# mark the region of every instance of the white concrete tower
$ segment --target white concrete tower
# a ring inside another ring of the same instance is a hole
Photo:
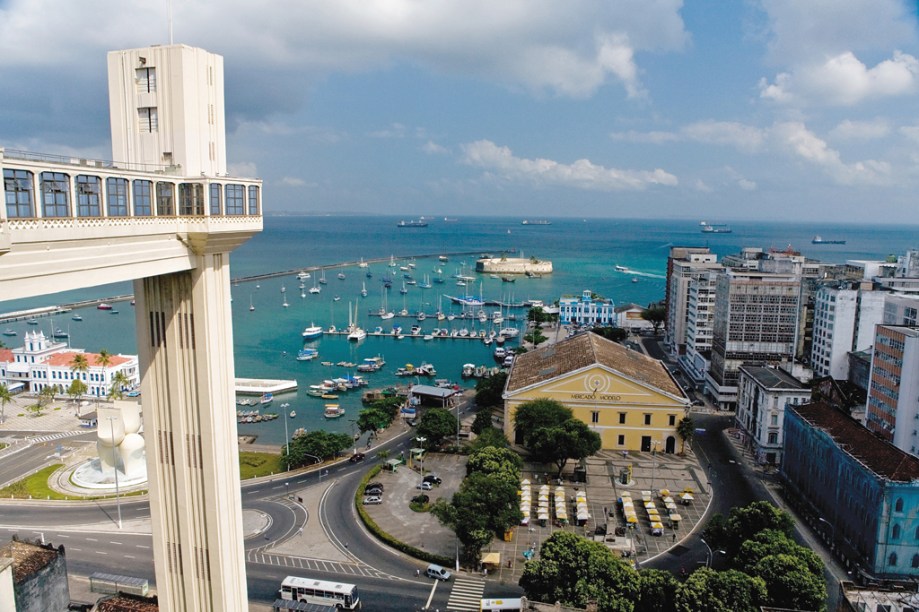
[[[110,115],[114,161],[149,171],[159,166],[174,167],[185,176],[226,176],[226,159],[223,60],[221,56],[196,48],[177,44],[109,52],[108,57]]]

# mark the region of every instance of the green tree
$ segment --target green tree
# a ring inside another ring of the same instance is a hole
[[[524,341],[531,343],[535,347],[544,342],[548,339],[542,332],[540,327],[537,326],[528,331],[524,336]]]
[[[106,377],[107,369],[112,363],[112,354],[105,349],[101,349],[97,355],[96,360],[97,364],[102,367],[102,379],[104,385],[108,377]]]
[[[502,475],[516,485],[520,479],[520,471],[523,465],[523,461],[517,453],[508,448],[502,448],[491,446],[474,452],[469,455],[466,467],[467,474],[475,473],[496,474]]]
[[[454,529],[458,539],[463,545],[463,559],[470,564],[477,563],[483,547],[489,543],[495,535],[501,535],[509,528],[518,524],[522,518],[517,493],[517,484],[497,474],[473,473],[466,478],[449,503],[440,500],[432,506],[431,512],[440,519],[442,523]]]
[[[675,606],[675,596],[680,584],[671,572],[652,569],[645,569],[638,572],[639,584],[639,595],[635,607],[635,612],[657,612],[665,610],[673,610]]]
[[[695,429],[695,423],[691,417],[687,416],[680,420],[677,426],[677,433],[681,440],[681,448],[680,453],[681,455],[685,453],[685,446],[687,441],[691,442]]]
[[[527,447],[531,452],[534,458],[542,462],[550,462],[555,464],[558,469],[557,477],[561,477],[562,472],[569,459],[584,459],[596,453],[602,446],[600,435],[593,431],[582,421],[572,418],[558,426],[538,428],[525,440]]]
[[[430,448],[438,446],[447,438],[452,437],[456,435],[458,423],[456,418],[446,409],[437,407],[427,409],[421,417],[417,427],[417,436],[426,438],[425,448]]]
[[[77,378],[74,378],[68,387],[66,393],[79,408],[78,400],[87,392],[87,386],[83,381]]]
[[[502,431],[493,427],[489,427],[478,434],[476,438],[469,446],[471,453],[490,446],[502,448],[509,448],[509,442]]]
[[[712,517],[702,532],[702,536],[711,547],[713,549],[724,549],[727,545],[729,538],[727,519],[724,515],[716,512]]]
[[[601,543],[594,542],[571,532],[557,531],[541,545],[539,559],[527,563],[519,583],[528,598],[547,603],[560,602],[565,605],[582,608],[591,600],[597,601],[599,611],[632,611],[639,596],[639,581],[637,572]]]
[[[756,566],[766,557],[782,554],[792,555],[800,560],[812,574],[822,578],[824,571],[824,564],[818,555],[810,549],[800,545],[783,532],[772,529],[767,529],[754,534],[750,539],[743,541],[733,561],[734,566],[738,569],[752,575],[756,575]]]
[[[826,609],[825,602],[827,596],[825,579],[822,574],[813,573],[806,562],[796,555],[788,554],[777,554],[764,557],[753,569],[753,574],[764,581],[768,595],[765,603],[778,608],[801,610],[817,610],[822,611]]]
[[[611,341],[620,342],[628,338],[629,334],[626,329],[619,327],[601,327],[592,329],[591,332],[599,335]]]
[[[555,426],[560,425],[573,417],[573,412],[558,401],[546,398],[541,398],[521,403],[514,415],[514,423],[517,434],[524,441],[538,428]]]
[[[790,537],[794,527],[794,522],[791,516],[786,512],[766,501],[756,501],[744,507],[732,509],[727,522],[727,540],[726,547],[730,555],[734,556],[743,541],[764,530],[774,529]]]
[[[642,318],[652,324],[655,336],[659,333],[660,328],[664,322],[666,317],[666,307],[661,304],[652,304],[641,313]]]
[[[476,384],[475,391],[475,403],[479,408],[484,408],[503,405],[503,400],[502,396],[507,379],[507,372],[501,372],[495,375],[485,378],[479,379]]]
[[[123,371],[119,370],[112,375],[111,384],[108,394],[107,393],[109,399],[123,399],[124,395],[124,389],[131,383]]]
[[[475,418],[471,426],[471,431],[479,436],[485,429],[493,428],[492,421],[493,414],[490,408],[480,408],[476,414]]]
[[[343,450],[351,446],[353,440],[350,435],[341,433],[333,433],[322,430],[316,430],[291,439],[289,445],[289,457],[286,444],[282,452],[282,461],[293,469],[318,462],[315,459],[324,460],[336,457]]]
[[[543,307],[537,306],[529,309],[527,316],[527,320],[538,324],[549,321],[548,315],[544,311]]]
[[[6,405],[12,402],[12,395],[9,390],[6,384],[0,383],[0,424],[4,423],[5,415],[5,409]]]
[[[43,406],[52,404],[57,396],[58,390],[55,385],[47,385],[41,389],[38,395],[38,403]]]
[[[361,434],[368,432],[372,432],[383,429],[390,425],[393,417],[385,408],[374,406],[362,409],[359,413],[356,423]]]
[[[765,583],[761,578],[753,577],[736,570],[717,572],[708,568],[700,568],[692,573],[689,577],[677,590],[675,597],[675,611],[680,612],[757,612],[767,599],[767,592]]]

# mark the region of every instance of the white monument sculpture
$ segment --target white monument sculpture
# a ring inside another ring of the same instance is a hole
[[[97,431],[98,435],[97,447],[100,469],[105,476],[112,477],[116,468],[126,480],[145,477],[146,467],[144,448],[145,442],[139,432],[142,424],[140,404],[132,401],[115,400],[112,407],[99,407],[97,411],[98,417]]]

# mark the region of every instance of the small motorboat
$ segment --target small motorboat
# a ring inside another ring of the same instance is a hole
[[[296,412],[292,410],[289,415],[291,419],[296,417]]]

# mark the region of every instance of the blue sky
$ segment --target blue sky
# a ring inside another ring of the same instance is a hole
[[[283,0],[262,3],[243,0],[172,0],[174,40],[224,55],[230,170],[264,179],[267,212],[389,212],[400,215],[479,215],[674,218],[718,220],[747,219],[919,223],[919,24],[915,0],[740,0],[736,1],[620,0]],[[105,52],[168,42],[167,1],[95,0],[80,3],[45,0],[0,0],[0,75],[5,89],[0,111],[0,147],[105,159],[110,158]]]

